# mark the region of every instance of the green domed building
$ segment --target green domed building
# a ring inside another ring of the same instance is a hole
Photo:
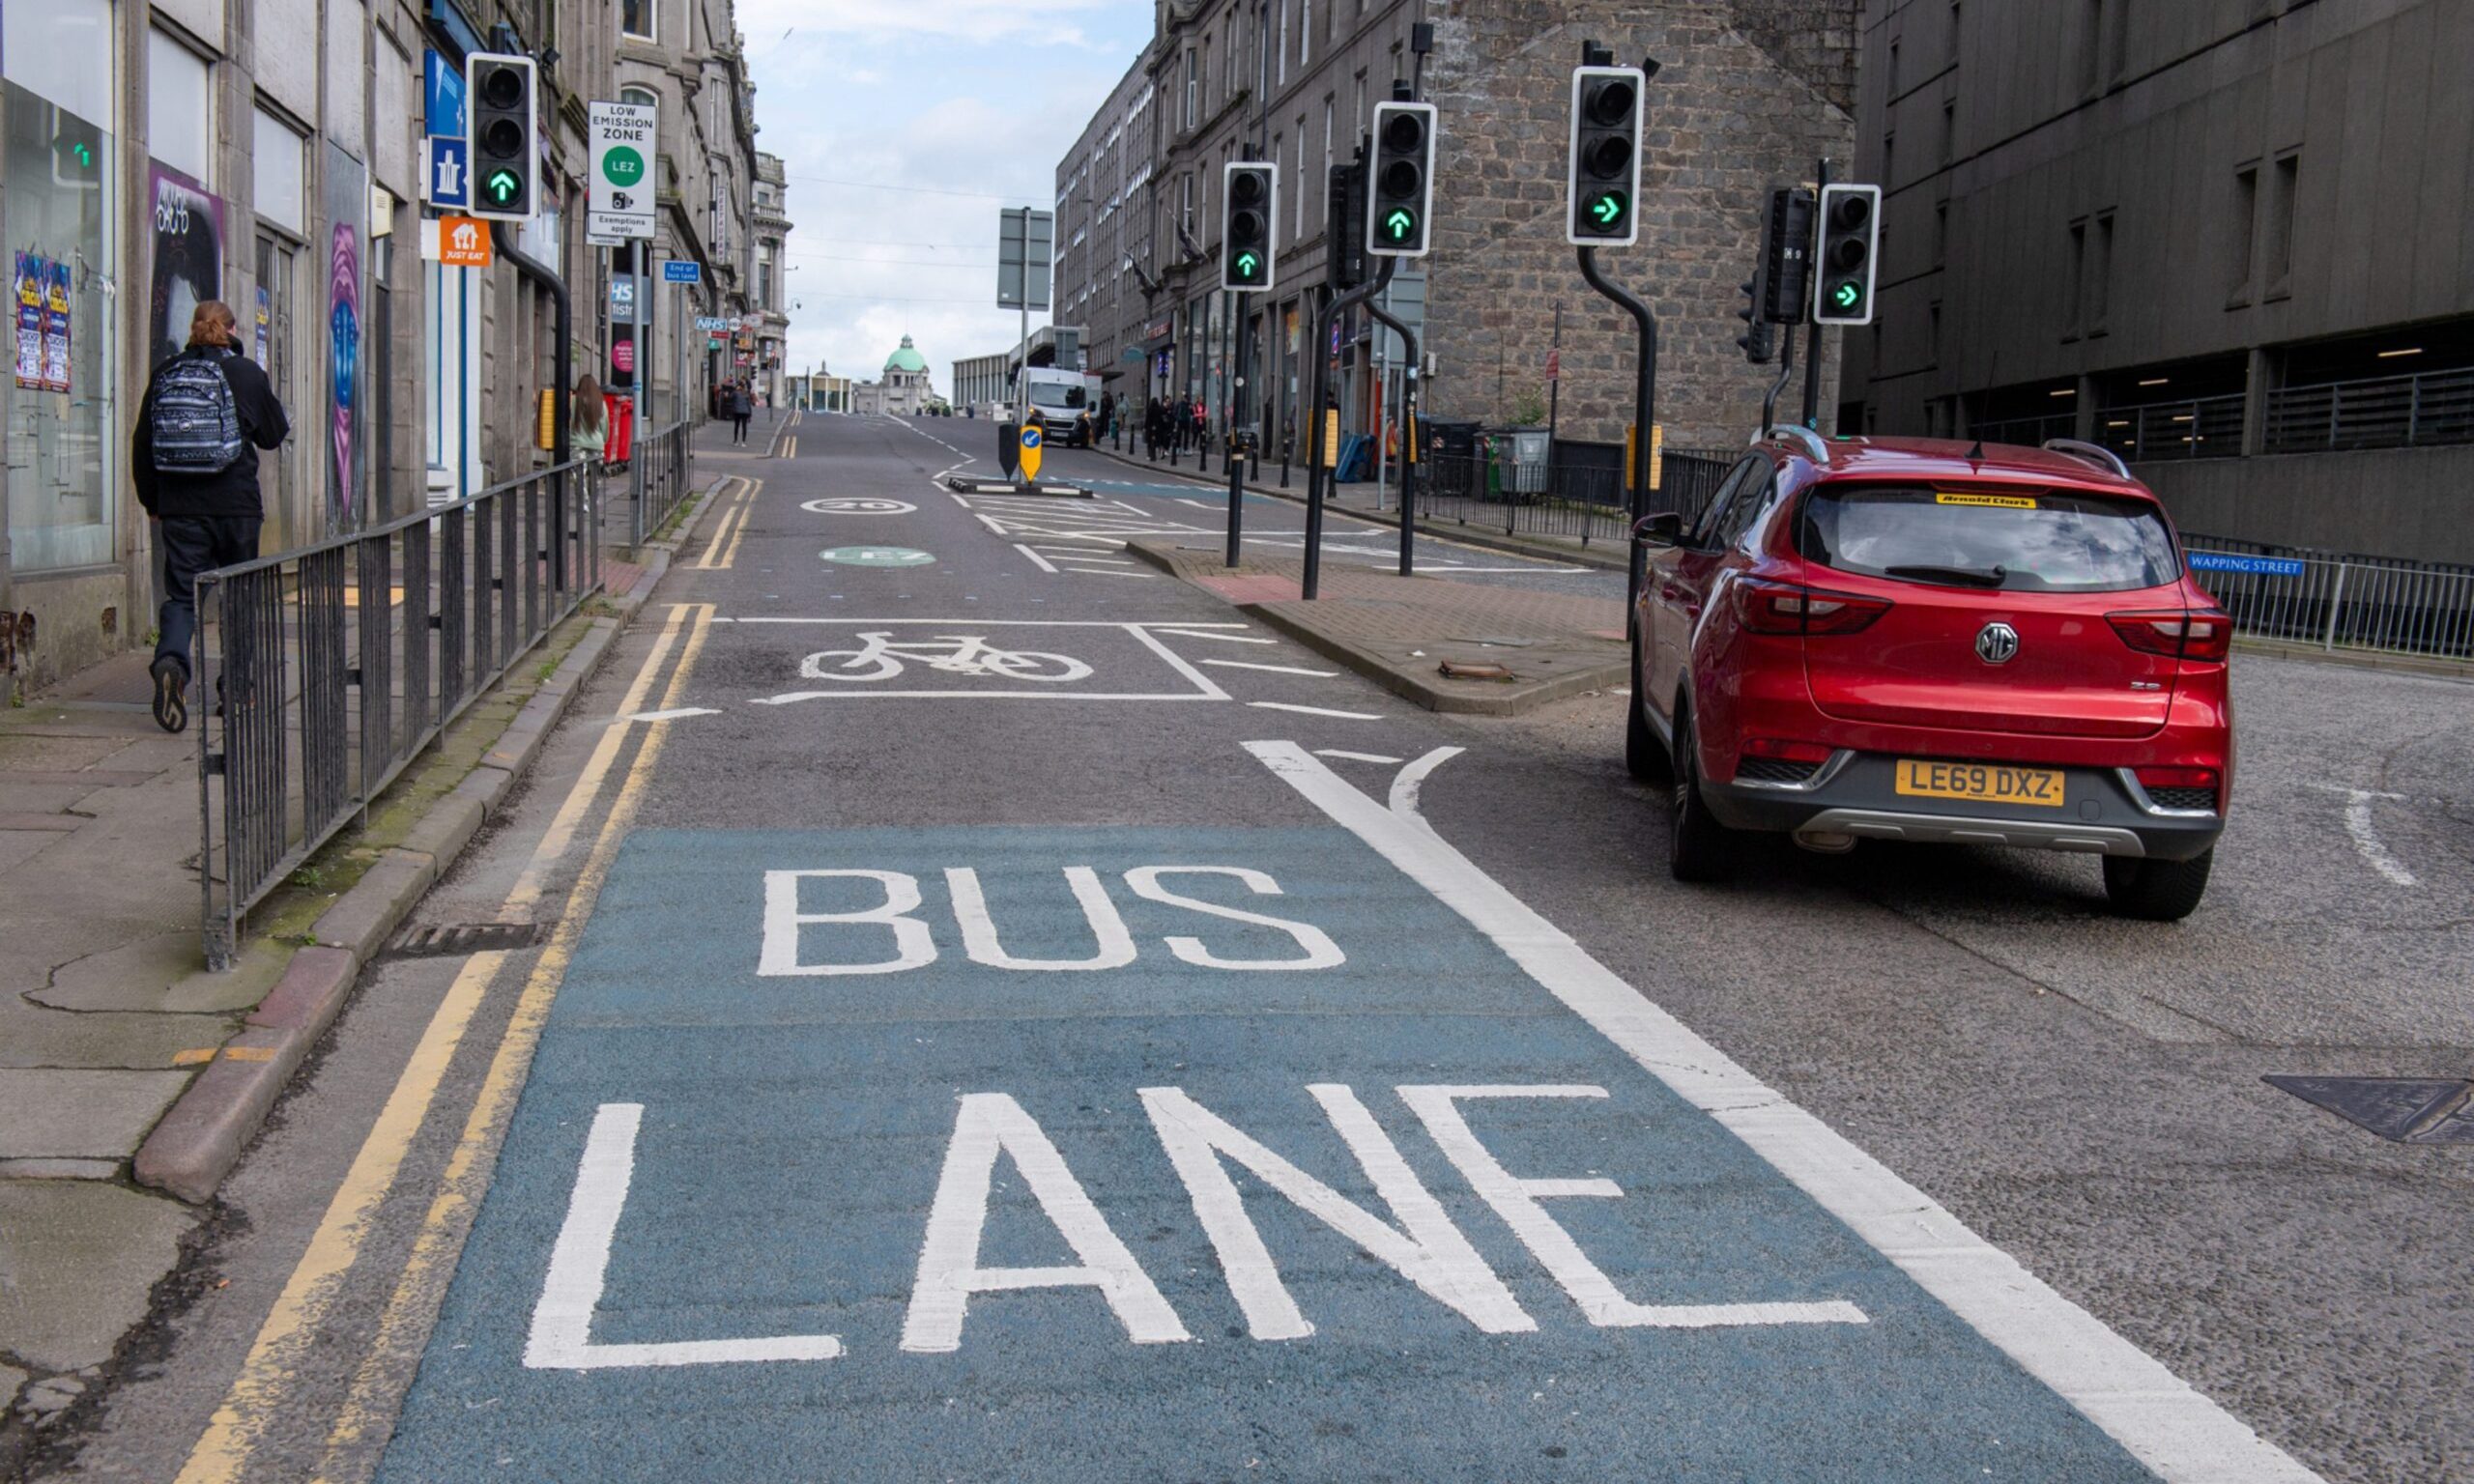
[[[898,348],[886,359],[881,380],[858,387],[859,411],[913,417],[922,413],[934,398],[928,360],[916,350],[912,338],[905,333]]]

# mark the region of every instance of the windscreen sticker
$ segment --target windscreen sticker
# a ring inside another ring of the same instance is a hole
[[[2033,510],[2040,508],[2038,499],[2030,497],[1988,494],[1970,492],[1936,491],[1936,502],[1942,505],[1975,506],[2009,509]]]

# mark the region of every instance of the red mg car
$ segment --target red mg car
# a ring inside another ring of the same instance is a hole
[[[1696,521],[1661,514],[1640,523],[1648,572],[1631,622],[1633,687],[1626,757],[1634,776],[1674,787],[1672,871],[1683,881],[1718,880],[1730,870],[1732,831],[1782,832],[1808,849],[1839,853],[1866,839],[2030,847],[2100,855],[2109,901],[2121,914],[2159,921],[2187,917],[2204,892],[2233,782],[2228,615],[2185,573],[2177,537],[2158,501],[2108,449],[2062,440],[2039,449],[1913,439],[1825,439],[1801,429],[1774,429],[1739,464]]]

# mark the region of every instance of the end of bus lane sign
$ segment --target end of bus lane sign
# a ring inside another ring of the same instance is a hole
[[[593,236],[649,240],[653,234],[655,201],[650,163],[656,152],[656,105],[595,100],[589,104],[589,128],[591,144],[587,227]]]

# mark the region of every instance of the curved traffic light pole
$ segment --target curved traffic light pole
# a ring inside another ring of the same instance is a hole
[[[1330,327],[1341,311],[1366,301],[1382,292],[1393,279],[1396,259],[1380,257],[1373,278],[1320,306],[1313,320],[1313,368],[1309,450],[1309,493],[1301,597],[1310,601],[1318,596],[1320,553],[1325,502],[1336,469],[1326,468],[1326,440]]]
[[[1643,579],[1644,556],[1640,544],[1630,538],[1628,527],[1635,525],[1646,515],[1650,487],[1652,429],[1654,405],[1658,336],[1657,321],[1650,307],[1626,291],[1603,277],[1596,262],[1596,249],[1586,245],[1575,248],[1582,276],[1597,294],[1625,308],[1637,324],[1640,343],[1636,359],[1635,420],[1632,466],[1626,472],[1630,483],[1626,543],[1630,554],[1627,565],[1627,614],[1635,610]]]
[[[1405,577],[1414,575],[1415,507],[1417,471],[1422,461],[1417,458],[1415,448],[1419,372],[1421,363],[1419,342],[1415,332],[1369,298],[1366,305],[1370,316],[1399,336],[1403,343],[1403,389],[1401,409],[1401,494],[1398,575]],[[1394,259],[1386,258],[1377,282],[1378,290],[1391,281]]]

